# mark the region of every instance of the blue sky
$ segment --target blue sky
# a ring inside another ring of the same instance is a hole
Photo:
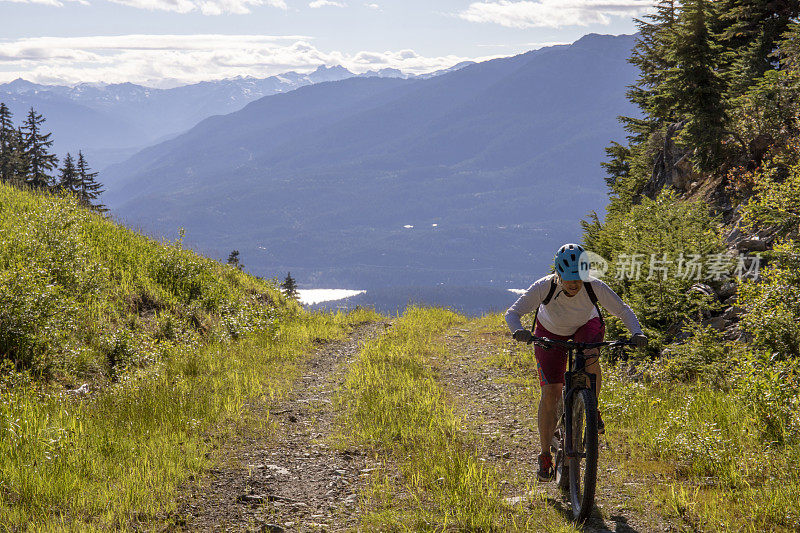
[[[633,17],[642,15],[650,6],[650,0],[365,0],[17,0],[0,0],[0,83],[21,77],[41,83],[130,82],[162,87],[235,76],[264,77],[291,70],[308,71],[321,64],[341,64],[355,72],[391,67],[414,73],[438,70],[466,59],[479,60],[519,53],[550,44],[571,42],[588,33],[634,33]]]

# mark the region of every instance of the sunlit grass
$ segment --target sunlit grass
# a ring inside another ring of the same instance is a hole
[[[603,391],[600,397],[610,445],[603,453],[615,469],[614,480],[620,483],[633,480],[647,489],[638,491],[636,505],[652,508],[681,521],[690,529],[705,531],[793,531],[800,528],[800,512],[796,502],[800,501],[800,446],[785,427],[779,443],[765,436],[771,433],[762,421],[771,417],[752,406],[771,405],[777,394],[784,393],[790,406],[797,401],[783,391],[793,388],[794,373],[778,371],[778,366],[762,380],[761,373],[747,371],[743,366],[756,363],[744,356],[730,377],[736,381],[732,389],[723,391],[707,383],[684,383],[679,381],[664,383],[635,381],[617,370],[605,366]],[[510,346],[490,333],[506,332],[501,315],[490,315],[470,322],[470,328],[494,346],[487,363],[508,370],[516,383],[524,386],[527,391],[521,401],[535,402],[538,398],[533,350]]]
[[[34,382],[7,384],[0,398],[0,528],[47,530],[113,529],[134,527],[157,528],[173,510],[176,487],[210,465],[227,423],[241,417],[246,402],[259,400],[267,402],[284,394],[300,371],[298,365],[318,341],[342,338],[353,324],[376,318],[372,313],[362,311],[347,315],[302,315],[229,345],[216,343],[197,350],[191,347],[176,348],[151,372],[126,381],[90,397],[78,399],[65,394],[43,394]]]
[[[797,442],[780,445],[765,441],[755,413],[736,395],[714,389],[706,385],[674,384],[667,386],[655,386],[632,382],[609,373],[601,400],[607,413],[606,422],[612,440],[625,439],[631,452],[640,458],[670,463],[669,476],[664,480],[666,489],[660,492],[667,510],[693,527],[706,530],[759,531],[792,531],[800,527],[800,471],[797,466],[800,455],[800,446]],[[637,470],[636,462],[629,462],[629,466]]]
[[[369,485],[362,495],[366,497],[362,527],[371,530],[406,531],[442,531],[447,530],[480,531],[501,530],[572,531],[571,527],[558,517],[527,508],[521,509],[505,503],[501,495],[500,482],[505,476],[483,459],[482,441],[471,432],[473,424],[457,413],[437,379],[437,370],[450,355],[441,337],[443,330],[466,323],[465,318],[445,310],[416,308],[408,310],[384,336],[365,345],[348,375],[345,390],[338,402],[346,412],[343,418],[345,437],[369,446],[385,456],[394,467],[384,467],[374,472]],[[397,469],[397,477],[392,477],[393,468]]]
[[[384,336],[364,346],[349,373],[344,394],[339,399],[340,404],[347,407],[346,422],[350,437],[392,453],[402,469],[408,508],[404,510],[393,505],[395,488],[385,480],[371,489],[384,497],[372,499],[384,503],[383,509],[376,509],[367,520],[374,527],[387,520],[391,524],[403,523],[410,529],[435,529],[455,526],[489,528],[500,513],[496,475],[474,456],[474,444],[461,430],[463,423],[453,412],[436,380],[430,364],[432,360],[448,356],[443,345],[435,340],[436,335],[450,326],[463,322],[464,318],[448,311],[433,309],[409,309]]]
[[[248,402],[268,402],[290,388],[303,360],[318,342],[345,336],[353,324],[377,319],[374,313],[362,310],[349,314],[306,314],[295,302],[284,298],[271,281],[264,281],[184,249],[181,242],[159,242],[122,227],[96,213],[79,207],[71,197],[23,191],[0,184],[0,530],[72,530],[161,529],[173,510],[176,487],[212,464],[221,439],[241,422]]]

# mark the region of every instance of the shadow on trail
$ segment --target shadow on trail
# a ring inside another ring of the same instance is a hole
[[[603,533],[607,532],[620,533],[639,533],[639,531],[628,524],[628,518],[621,515],[613,515],[609,517],[609,521],[604,521],[599,511],[596,506],[592,514],[584,525],[583,530],[587,532],[592,532]],[[609,527],[609,522],[613,523],[613,526]]]
[[[628,518],[619,514],[610,516],[609,521],[605,521],[602,517],[596,505],[591,515],[581,528],[584,532],[591,533],[639,533],[639,531],[628,524]],[[548,496],[546,500],[550,506],[554,509],[568,522],[573,522],[573,513],[570,505],[559,499]],[[614,524],[609,528],[609,522]]]
[[[611,521],[615,523],[616,527],[613,531],[620,533],[637,533],[639,531],[628,525],[628,520],[626,517],[619,515],[614,515],[609,517]]]
[[[564,519],[567,522],[573,522],[573,515],[571,507],[559,499],[552,497],[548,496],[546,500],[550,506],[554,508]]]

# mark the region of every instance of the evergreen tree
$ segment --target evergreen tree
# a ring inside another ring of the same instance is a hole
[[[703,170],[711,170],[720,159],[726,119],[726,111],[723,96],[726,86],[715,70],[717,62],[717,51],[714,46],[706,23],[707,7],[706,0],[693,0],[686,3],[676,31],[676,36],[671,56],[675,65],[669,69],[659,97],[670,103],[686,123],[679,137],[685,146],[695,150],[694,163]]]
[[[612,141],[612,145],[604,149],[610,161],[601,163],[601,165],[605,170],[608,175],[605,179],[607,186],[613,191],[618,181],[627,181],[630,175],[630,164],[631,150],[627,147]]]
[[[713,27],[717,40],[725,51],[719,66],[726,72],[729,79],[731,96],[739,96],[767,71],[778,66],[773,54],[777,47],[779,41],[789,26],[800,14],[800,0],[723,0],[715,3],[716,18]]]
[[[77,164],[77,174],[78,184],[76,192],[80,203],[85,206],[102,212],[107,211],[106,207],[100,203],[92,203],[101,195],[104,190],[101,183],[96,178],[99,172],[92,172],[86,161],[82,151],[79,151],[79,156]]]
[[[6,183],[13,182],[15,179],[18,166],[18,157],[17,134],[12,121],[13,115],[4,103],[0,103],[0,182]]]
[[[58,188],[73,193],[78,193],[80,186],[80,181],[74,161],[70,153],[67,153],[60,171],[59,177]]]
[[[239,250],[233,250],[229,255],[227,260],[227,264],[232,266],[240,270],[243,270],[244,266],[240,263],[239,256]]]
[[[25,150],[25,137],[21,127],[18,127],[15,131],[12,140],[13,145],[10,151],[14,156],[12,162],[12,176],[10,182],[19,187],[26,185],[29,169],[29,164]]]
[[[24,153],[27,169],[27,183],[35,188],[49,188],[53,183],[53,178],[50,173],[57,167],[57,156],[48,152],[54,142],[50,138],[51,134],[42,132],[41,126],[45,121],[44,117],[31,108],[22,127],[24,135]]]
[[[655,129],[658,123],[674,120],[674,108],[660,96],[662,85],[665,81],[669,70],[674,67],[674,60],[671,56],[670,51],[675,41],[679,10],[675,0],[659,0],[655,6],[655,12],[635,21],[640,32],[628,62],[638,67],[639,76],[635,84],[629,87],[627,94],[629,100],[639,106],[647,118],[646,120],[620,117],[626,128],[633,135],[633,141],[640,142]]]
[[[639,75],[635,83],[628,87],[627,98],[641,109],[642,117],[618,117],[627,132],[628,148],[615,142],[605,150],[611,161],[603,164],[607,174],[606,181],[612,192],[627,205],[638,195],[646,172],[653,166],[654,158],[652,138],[660,131],[665,131],[669,124],[676,120],[676,112],[672,103],[662,95],[668,72],[675,64],[670,50],[674,45],[680,12],[679,2],[675,0],[657,0],[653,13],[635,21],[640,31],[628,62],[637,67]]]
[[[296,283],[290,272],[288,272],[286,277],[284,281],[281,286],[286,297],[291,299],[298,300],[299,296]]]
[[[800,73],[800,23],[794,23],[789,26],[783,35],[779,45],[779,55],[781,68],[796,73]]]

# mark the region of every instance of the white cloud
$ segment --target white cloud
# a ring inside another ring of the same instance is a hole
[[[543,42],[534,42],[515,44],[508,43],[490,44],[477,44],[476,47],[487,48],[507,48],[531,50],[547,47],[572,44],[570,42],[558,41],[547,41]]]
[[[530,49],[538,49],[546,47],[557,46],[562,46],[572,44],[571,42],[561,41],[546,41],[544,42],[534,42],[526,43],[522,45]]]
[[[141,9],[167,11],[182,13],[200,12],[205,15],[220,15],[225,13],[240,14],[250,13],[252,8],[266,5],[286,10],[288,7],[285,0],[110,0],[111,2]],[[64,3],[60,0],[0,0],[0,2],[4,1],[22,3],[35,3],[59,7],[63,7]],[[89,5],[89,0],[65,0],[79,3],[83,5]]]
[[[314,9],[328,6],[329,7],[336,7],[343,8],[348,6],[345,3],[333,0],[315,0],[309,3],[309,7]]]
[[[594,24],[609,25],[612,16],[628,17],[638,15],[652,8],[652,0],[549,0],[527,1],[496,0],[471,3],[466,10],[459,13],[459,17],[474,22],[493,23],[512,28],[583,26]]]
[[[64,3],[59,0],[0,0],[13,3],[26,3],[39,4],[51,6],[56,7],[63,7]],[[82,5],[89,5],[89,2],[86,0],[66,0],[72,2],[76,2]]]
[[[369,8],[378,10],[380,7],[378,4],[374,3],[366,3],[363,5]]]
[[[468,60],[481,61],[499,56],[490,56],[479,58],[467,58],[453,55],[436,57],[424,57],[411,50],[407,50],[376,52],[362,51],[342,59],[342,64],[354,72],[363,72],[369,70],[377,70],[385,68],[395,68],[407,73],[420,74],[448,68],[460,62]]]
[[[207,15],[220,15],[225,13],[240,14],[245,14],[250,13],[249,6],[260,6],[265,4],[274,7],[286,10],[288,7],[284,0],[250,0],[202,0],[198,2],[198,6],[202,14]]]
[[[314,46],[310,37],[300,36],[212,35],[142,35],[26,38],[13,41],[0,41],[0,83],[20,77],[39,83],[73,84],[82,82],[133,83],[162,87],[237,76],[252,76],[261,78],[293,70],[307,73],[320,65],[341,65],[356,73],[383,68],[396,68],[408,73],[418,74],[446,68],[465,60],[482,60],[497,56],[470,58],[453,55],[433,57],[422,56],[411,50],[375,52],[366,51],[350,54],[337,51],[323,51]]]

